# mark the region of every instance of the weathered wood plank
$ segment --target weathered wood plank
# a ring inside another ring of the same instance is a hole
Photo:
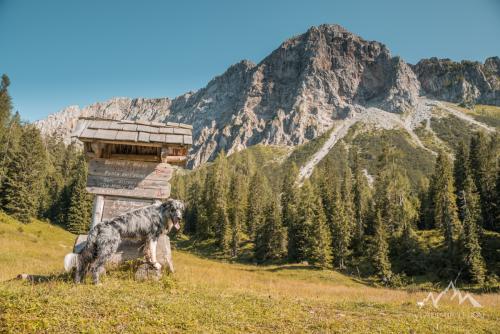
[[[191,129],[192,131],[193,127],[193,126],[189,124],[179,123],[179,125],[178,126],[182,128]]]
[[[106,176],[115,177],[132,178],[156,180],[170,180],[173,174],[173,168],[165,163],[144,162],[119,160],[99,159],[94,159],[89,162],[89,167],[88,174],[96,176]]]
[[[141,131],[149,133],[157,133],[159,132],[157,127],[154,127],[146,125],[138,125],[137,127],[137,131]]]
[[[184,142],[184,144],[188,145],[192,145],[193,141],[192,140],[192,136],[190,135],[185,135],[183,136]]]
[[[129,211],[135,210],[149,205],[153,204],[153,200],[116,197],[107,196],[104,200],[104,206],[102,220],[107,220],[120,215]]]
[[[162,179],[145,179],[131,178],[113,177],[105,176],[89,175],[87,181],[87,187],[96,187],[118,189],[127,189],[131,190],[138,189],[161,189],[169,186],[168,180]]]
[[[137,125],[135,124],[129,124],[125,123],[124,125],[123,123],[123,130],[128,131],[137,131]]]
[[[147,155],[127,154],[111,154],[109,158],[111,159],[122,160],[138,161],[153,162],[160,162],[159,156],[155,155]]]
[[[113,130],[122,130],[123,128],[123,124],[122,124],[118,122],[111,122],[108,128],[108,129]]]
[[[149,140],[152,142],[158,142],[162,143],[165,142],[166,138],[165,139],[165,134],[150,134],[150,136]]]
[[[170,183],[167,188],[159,189],[118,189],[95,187],[87,187],[86,190],[90,193],[96,194],[116,196],[125,197],[139,198],[152,199],[165,199],[169,197],[170,193]]]
[[[164,128],[159,128],[159,133],[166,134],[173,134],[174,130],[174,128],[170,127],[162,127]]]
[[[137,132],[129,131],[118,131],[115,140],[126,141],[132,141],[136,142],[137,140],[137,136],[138,136]]]
[[[137,141],[142,142],[149,142],[150,140],[149,141],[150,135],[150,133],[144,132],[139,132]]]
[[[95,139],[114,140],[115,140],[116,136],[117,136],[118,132],[117,130],[110,130],[102,129],[98,129],[95,135],[94,136]]]
[[[165,139],[165,143],[176,143],[183,144],[183,137],[182,135],[178,135],[172,134],[174,135],[167,134]]]
[[[85,129],[84,129],[80,136],[80,138],[86,138],[93,139],[95,134],[98,131],[96,130],[87,128]]]
[[[189,129],[181,128],[174,128],[174,134],[175,134],[191,135],[192,133],[193,132]]]

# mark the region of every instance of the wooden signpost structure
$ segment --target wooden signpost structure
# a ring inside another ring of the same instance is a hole
[[[80,118],[72,136],[83,142],[88,165],[87,191],[95,195],[94,200],[91,227],[128,211],[152,204],[158,201],[163,201],[170,196],[170,181],[175,170],[180,167],[184,167],[187,160],[187,153],[192,143],[192,126],[179,123],[165,123],[142,121],[116,120],[89,118]],[[143,240],[122,242],[112,261],[116,263],[142,256]],[[170,242],[167,235],[163,235],[158,242],[158,259],[163,264],[167,264],[172,272],[173,268],[170,256]],[[80,235],[75,242],[75,253],[83,248],[87,235]]]

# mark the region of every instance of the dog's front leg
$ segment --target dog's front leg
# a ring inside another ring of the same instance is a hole
[[[162,266],[161,265],[161,264],[157,262],[157,239],[150,239],[148,245],[149,250],[147,252],[149,253],[150,257],[149,262],[153,264],[154,267],[158,270],[160,270]]]

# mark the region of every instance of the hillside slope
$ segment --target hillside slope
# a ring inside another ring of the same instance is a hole
[[[315,332],[372,332],[375,327],[385,333],[417,332],[430,333],[438,331],[443,333],[494,332],[500,315],[500,294],[473,295],[484,306],[479,310],[444,297],[438,310],[428,306],[420,309],[416,303],[425,298],[428,292],[406,291],[369,287],[361,282],[330,270],[318,270],[304,265],[260,266],[231,264],[200,258],[184,251],[173,251],[178,273],[172,276],[166,276],[159,282],[134,282],[131,267],[111,271],[100,287],[87,284],[76,286],[69,282],[66,275],[58,276],[63,250],[47,254],[47,250],[59,245],[71,246],[71,236],[45,224],[21,225],[3,216],[0,228],[3,236],[11,235],[22,226],[28,238],[16,238],[16,248],[32,249],[31,253],[21,253],[7,266],[4,258],[0,266],[0,277],[10,277],[18,263],[24,263],[17,268],[34,274],[53,273],[49,281],[34,283],[12,281],[0,283],[0,332],[15,333],[50,332],[151,332],[171,333],[192,332],[217,333],[262,333],[271,331],[292,333]],[[34,236],[32,232],[40,230],[36,249],[32,245]],[[0,241],[0,254],[13,247]],[[40,266],[41,257],[45,267]]]

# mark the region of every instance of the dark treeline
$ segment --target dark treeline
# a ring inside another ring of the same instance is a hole
[[[22,121],[19,113],[13,113],[11,99],[8,92],[10,82],[7,76],[3,74],[0,85],[0,209],[23,223],[28,223],[31,218],[47,219],[66,228],[75,233],[81,233],[86,232],[90,220],[91,204],[91,197],[85,192],[86,174],[86,163],[81,151],[72,145],[67,146],[59,139],[54,137],[42,138],[39,130],[33,125]]]
[[[221,153],[211,165],[174,179],[173,188],[176,196],[183,198],[188,204],[185,231],[199,240],[213,240],[226,257],[243,258],[260,263],[285,262],[297,263],[306,261],[317,266],[376,276],[386,284],[399,284],[405,276],[434,275],[436,279],[460,278],[470,282],[483,284],[487,276],[487,265],[482,251],[484,231],[499,231],[499,197],[498,138],[480,132],[474,135],[470,143],[464,143],[456,153],[454,163],[450,154],[441,151],[436,160],[434,176],[420,180],[418,190],[413,187],[399,159],[402,153],[389,144],[385,146],[377,160],[379,173],[370,181],[361,165],[359,153],[353,148],[340,159],[326,158],[316,169],[312,177],[301,185],[297,184],[298,168],[292,163],[284,163],[279,172],[269,175],[261,162],[244,152],[230,158]],[[429,238],[437,239],[439,247],[430,249]],[[495,279],[493,273],[488,273],[490,278]]]

